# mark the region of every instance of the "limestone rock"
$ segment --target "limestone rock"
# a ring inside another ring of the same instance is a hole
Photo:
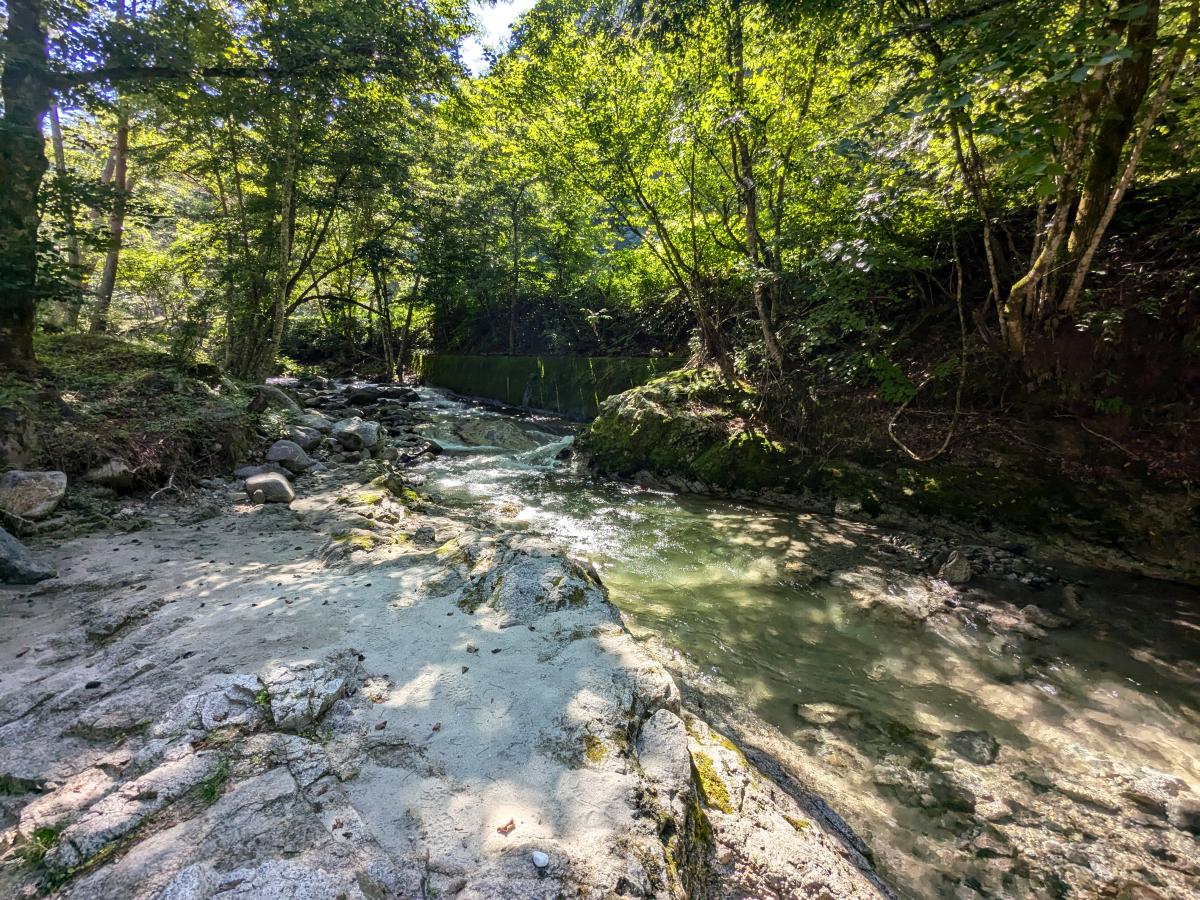
[[[352,651],[343,651],[320,663],[312,662],[274,668],[265,674],[262,679],[268,693],[275,725],[282,730],[298,731],[314,724],[335,702],[356,685],[359,672],[357,654]]]
[[[1166,807],[1167,818],[1171,825],[1178,829],[1200,835],[1200,799],[1189,794],[1180,797],[1176,797],[1167,802]]]
[[[953,550],[946,561],[939,569],[938,576],[950,584],[955,585],[967,584],[971,579],[973,574],[969,559],[961,551]]]
[[[98,801],[79,819],[63,831],[46,858],[50,864],[62,869],[74,868],[90,859],[111,843],[132,832],[148,817],[183,795],[211,774],[219,764],[219,754],[209,751],[195,754],[187,747],[185,751]]]
[[[60,471],[31,471],[13,470],[0,477],[0,509],[25,519],[35,520],[47,517],[54,511],[65,494],[67,487],[67,475]]]
[[[347,450],[355,451],[372,448],[382,439],[382,430],[378,423],[364,420],[359,417],[355,416],[337,422],[332,428],[332,437]]]
[[[219,873],[210,865],[202,863],[191,866],[179,872],[158,896],[157,900],[335,900],[366,900],[353,877],[344,873],[334,874],[290,860],[269,860],[256,867],[247,867]]]
[[[303,425],[291,425],[288,430],[289,439],[300,447],[304,452],[312,449],[319,445],[321,441],[321,432],[315,428],[310,427]]]
[[[264,472],[253,475],[246,479],[245,486],[246,493],[253,497],[261,491],[264,503],[289,503],[296,497],[293,488],[285,477],[275,472]]]
[[[122,459],[114,458],[105,463],[90,470],[84,475],[84,480],[117,490],[125,490],[132,487],[135,473],[133,468]]]
[[[299,473],[308,469],[313,462],[298,444],[290,440],[277,440],[268,450],[266,456],[268,462],[276,462],[292,472]]]
[[[297,415],[301,415],[301,407],[294,400],[278,387],[263,384],[252,387],[255,395],[249,406],[249,411],[253,413],[260,413],[268,409],[279,409]]]
[[[0,582],[16,584],[31,584],[56,576],[55,570],[36,562],[23,544],[0,527]]]
[[[172,737],[192,732],[205,733],[219,727],[237,726],[249,729],[257,727],[263,721],[263,711],[257,700],[263,686],[255,676],[242,674],[210,676],[199,689],[188,694],[172,707],[154,727],[150,733],[155,737]]]
[[[333,424],[328,418],[319,413],[311,411],[301,416],[296,421],[297,426],[314,430],[322,434],[327,434],[331,431]]]
[[[275,462],[270,462],[260,465],[246,465],[239,468],[234,472],[237,478],[246,479],[252,476],[264,473],[273,472],[282,475],[290,480],[294,478],[294,474],[282,466]]]
[[[988,765],[994,762],[999,753],[1000,745],[991,735],[985,732],[968,730],[953,733],[949,738],[948,742],[951,749],[964,758],[978,765]]]

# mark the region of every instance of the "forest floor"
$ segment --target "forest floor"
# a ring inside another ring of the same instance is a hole
[[[592,571],[533,538],[483,527],[468,514],[436,507],[386,477],[390,467],[376,459],[347,463],[330,457],[330,465],[296,478],[298,500],[255,506],[233,479],[213,479],[187,492],[121,501],[108,527],[64,542],[36,537],[32,547],[59,575],[35,587],[0,589],[0,787],[4,854],[0,892],[7,896],[208,898],[669,896],[682,894],[868,897],[888,894],[818,802],[785,792],[759,774],[734,746],[683,710],[672,677],[631,638]]]

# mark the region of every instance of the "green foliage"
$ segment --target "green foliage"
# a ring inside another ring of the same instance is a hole
[[[112,320],[122,334],[166,350],[176,368],[206,360],[246,378],[319,366],[389,378],[421,348],[466,353],[617,355],[698,354],[756,381],[797,373],[842,385],[875,383],[890,404],[912,396],[900,356],[920,348],[895,336],[953,294],[946,273],[956,258],[967,275],[964,303],[990,333],[1006,294],[1034,263],[1031,249],[1051,225],[1061,230],[1060,257],[1033,279],[1047,295],[1020,308],[1052,310],[1068,276],[1091,226],[1071,224],[1087,189],[1106,200],[1156,86],[1189,30],[1184,0],[1061,5],[1034,0],[812,3],[712,0],[663,5],[541,0],[517,23],[511,45],[482,76],[464,77],[454,48],[468,28],[462,0],[412,5],[299,0],[286,6],[171,1],[117,21],[109,8],[55,7],[54,67],[68,71],[96,58],[115,68],[154,65],[173,77],[121,80],[64,97],[65,164],[42,191],[42,281],[47,323],[58,325],[97,282],[117,193],[104,174],[118,119],[130,122],[132,179]],[[1150,132],[1138,178],[1162,181],[1196,169],[1200,114],[1189,57]],[[1085,294],[1072,315],[1085,332],[1115,346],[1123,337],[1130,310]],[[1117,95],[1140,77],[1147,84],[1122,106]],[[990,266],[981,247],[984,224],[994,232]],[[1105,157],[1105,130],[1127,125]],[[79,244],[80,266],[69,262],[70,243]]]

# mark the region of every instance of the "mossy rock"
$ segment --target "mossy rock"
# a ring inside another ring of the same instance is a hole
[[[654,379],[647,384],[605,400],[598,416],[579,438],[579,446],[590,453],[594,467],[606,473],[625,478],[643,470],[662,476],[677,477],[723,489],[747,489],[784,488],[799,483],[806,471],[800,447],[781,441],[753,421],[759,398],[751,385],[741,381],[727,382],[717,372],[706,369],[683,369]]]

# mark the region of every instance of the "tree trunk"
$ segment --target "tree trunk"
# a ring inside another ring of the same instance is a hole
[[[287,302],[289,293],[292,248],[295,220],[295,199],[298,162],[298,123],[294,112],[289,124],[283,183],[280,216],[280,246],[277,276],[271,312],[270,341],[257,362],[255,375],[265,378],[269,374],[278,354],[286,321]]]
[[[30,372],[37,368],[32,341],[36,318],[37,287],[38,194],[47,165],[42,124],[52,101],[48,83],[46,37],[40,0],[7,0],[8,19],[5,30],[5,62],[0,82],[4,113],[0,126],[0,305],[0,368]]]
[[[414,277],[414,284],[408,300],[400,351],[398,359],[398,372],[402,379],[408,368],[408,360],[410,349],[410,342],[412,318],[421,276],[417,273]]]
[[[1136,114],[1149,87],[1159,20],[1159,0],[1149,0],[1145,14],[1129,22],[1127,45],[1134,55],[1122,63],[1114,76],[1110,98],[1106,104],[1106,111],[1098,125],[1086,178],[1084,182],[1067,248],[1068,257],[1075,263],[1082,256],[1101,220],[1119,174],[1126,144],[1132,132]]]
[[[765,298],[761,274],[764,268],[759,222],[759,199],[755,171],[754,158],[744,123],[739,119],[733,126],[734,160],[734,171],[744,212],[745,242],[746,259],[751,271],[753,303],[763,336],[767,357],[778,369],[783,367],[783,358],[775,333]],[[744,77],[744,38],[743,19],[740,0],[732,0],[728,52],[732,94],[737,113],[744,113],[746,105]]]
[[[75,293],[73,299],[61,303],[61,323],[68,331],[77,329],[83,290],[82,276],[83,270],[82,257],[77,230],[74,200],[69,198],[65,205],[68,248],[68,262],[70,269],[69,281]],[[59,116],[58,105],[52,105],[49,112],[50,119],[55,170],[59,179],[64,180],[67,176],[64,141]]]
[[[519,192],[512,202],[511,207],[512,239],[513,246],[512,253],[512,290],[509,307],[508,326],[508,354],[515,354],[516,334],[516,321],[520,292],[520,254],[519,209],[521,196]]]
[[[113,153],[114,165],[112,185],[114,189],[113,207],[109,219],[109,240],[105,262],[97,292],[97,301],[90,328],[92,334],[108,332],[109,316],[114,292],[122,245],[128,194],[128,172],[127,168],[129,133],[128,113],[123,109],[119,113]]]

